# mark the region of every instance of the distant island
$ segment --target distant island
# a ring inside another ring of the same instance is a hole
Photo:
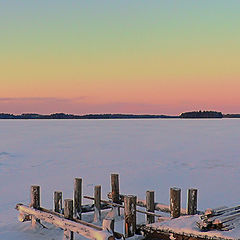
[[[178,116],[162,115],[140,114],[94,114],[78,115],[62,113],[55,113],[47,115],[38,114],[34,113],[25,113],[18,115],[7,113],[0,113],[0,119],[175,119],[192,119],[213,118],[240,118],[240,114],[222,114],[221,112],[211,111],[194,111],[190,112],[186,112],[182,113]]]
[[[181,114],[180,117],[181,118],[223,118],[224,116],[221,112],[211,111],[194,111],[192,112],[186,112]]]

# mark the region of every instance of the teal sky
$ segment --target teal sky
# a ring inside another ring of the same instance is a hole
[[[13,0],[4,1],[0,0],[0,68],[1,74],[0,79],[2,86],[0,90],[0,108],[4,111],[32,111],[32,109],[19,102],[21,98],[37,99],[41,98],[46,99],[46,106],[49,98],[66,99],[80,98],[85,100],[80,104],[90,104],[92,111],[106,111],[145,112],[156,113],[158,108],[160,112],[171,113],[198,108],[216,109],[225,112],[236,112],[240,110],[235,101],[240,101],[237,91],[240,87],[240,32],[239,28],[240,16],[240,1],[235,0],[225,1],[218,0],[204,1],[141,1],[137,0],[105,1],[67,1],[55,0],[51,1]],[[56,108],[56,104],[45,110],[40,108],[38,112],[64,111],[77,113],[86,112],[77,107],[77,103],[71,103],[71,107],[67,103],[61,108]],[[134,107],[124,109],[111,108],[120,103]],[[1,98],[12,98],[11,108]],[[150,106],[145,108],[134,109],[135,105],[140,106]],[[208,101],[201,97],[204,90]],[[100,108],[99,103],[109,107]],[[161,108],[160,104],[164,104],[165,108]],[[214,90],[219,94],[213,95]]]

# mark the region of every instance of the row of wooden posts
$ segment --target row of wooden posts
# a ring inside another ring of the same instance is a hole
[[[160,217],[161,215],[155,213],[155,210],[169,212],[172,218],[176,218],[182,215],[193,215],[197,213],[197,189],[188,189],[188,196],[187,209],[181,209],[181,189],[177,188],[170,188],[170,204],[166,205],[154,202],[154,191],[146,191],[146,200],[139,200],[136,196],[130,195],[121,195],[119,189],[119,174],[111,174],[111,193],[108,195],[111,201],[101,200],[101,185],[94,186],[94,197],[87,196],[83,196],[82,185],[82,178],[75,178],[74,183],[74,188],[73,199],[64,199],[64,208],[62,205],[62,192],[58,191],[54,191],[54,212],[64,214],[65,218],[70,220],[74,218],[81,220],[83,211],[86,205],[82,205],[82,198],[94,200],[94,221],[97,222],[101,220],[101,209],[105,206],[109,206],[118,208],[118,213],[120,216],[120,208],[124,208],[125,233],[125,237],[130,237],[134,235],[136,231],[136,212],[146,214],[146,223],[150,224],[155,222],[155,217]],[[40,186],[31,186],[31,202],[30,206],[35,209],[41,209],[40,200]],[[69,237],[65,239],[73,239],[73,232],[69,231],[65,233]],[[138,210],[136,206],[146,207],[146,211]],[[32,224],[34,225],[40,220],[32,218]],[[125,205],[122,205],[123,201]]]

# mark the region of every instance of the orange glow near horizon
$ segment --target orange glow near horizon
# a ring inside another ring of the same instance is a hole
[[[80,114],[89,113],[128,113],[177,114],[190,110],[217,110],[226,113],[240,112],[240,97],[239,93],[240,85],[240,31],[238,25],[240,4],[228,3],[227,8],[225,3],[214,4],[198,2],[189,2],[183,6],[177,2],[171,3],[156,3],[151,6],[146,2],[140,3],[136,1],[106,4],[92,3],[79,1],[75,7],[65,4],[49,7],[43,3],[27,4],[23,2],[25,8],[17,8],[19,3],[12,4],[4,3],[5,11],[0,17],[0,26],[2,30],[0,49],[1,53],[0,60],[0,112],[20,113],[25,112],[36,112],[40,113],[61,112]],[[62,13],[67,14],[63,19]]]

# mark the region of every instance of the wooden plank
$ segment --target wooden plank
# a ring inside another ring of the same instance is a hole
[[[78,219],[81,219],[81,214],[82,210],[81,212],[82,198],[82,178],[75,178],[74,183],[74,217]]]
[[[154,212],[155,207],[154,204],[154,191],[147,191],[146,194],[146,211],[151,212],[155,213]],[[155,222],[155,218],[154,215],[146,215],[146,223],[148,224],[153,223]]]
[[[81,220],[74,220],[76,219],[71,220],[65,219],[62,214],[57,213],[49,211],[47,212],[31,208],[27,206],[21,204],[17,204],[16,209],[21,213],[34,216],[39,219],[41,219],[41,220],[52,224],[63,229],[66,229],[81,235],[89,239],[98,240],[106,240],[110,237],[114,237],[112,236],[114,235],[106,230],[102,230],[102,228],[97,226],[91,227],[92,224],[90,224]]]
[[[180,216],[181,202],[181,189],[174,187],[175,188],[170,188],[170,211],[171,217],[176,218],[178,218]]]
[[[124,214],[125,236],[126,238],[134,236],[134,235],[136,231],[136,196],[128,195],[129,196],[125,196],[124,201]]]

